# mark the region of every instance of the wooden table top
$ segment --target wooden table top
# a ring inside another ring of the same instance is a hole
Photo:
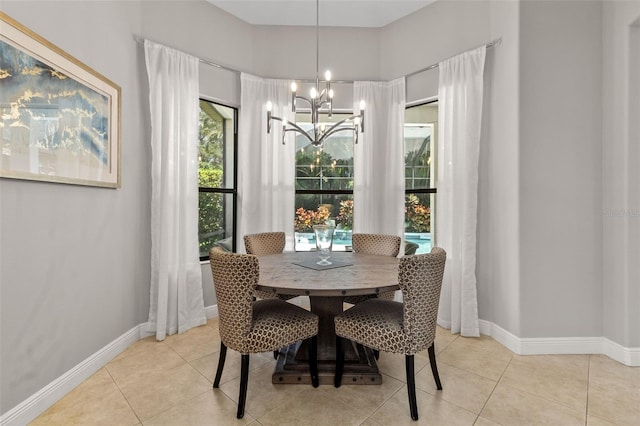
[[[314,252],[288,252],[274,255],[258,256],[259,262],[260,275],[258,289],[279,294],[319,296],[340,296],[374,294],[398,289],[398,258],[392,257],[361,254],[350,252],[333,252],[329,261],[345,262],[352,265],[329,269],[317,270],[297,265],[299,263],[318,261],[318,254]]]

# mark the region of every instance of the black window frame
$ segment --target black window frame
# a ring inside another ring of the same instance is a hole
[[[219,105],[233,110],[233,118],[234,122],[233,131],[233,188],[226,188],[198,187],[198,193],[210,193],[228,195],[232,195],[232,216],[233,220],[232,227],[232,251],[237,253],[237,231],[238,219],[237,215],[238,207],[238,193],[237,189],[238,183],[238,123],[239,111],[238,107],[225,104],[221,102],[212,100],[205,97],[200,97],[198,101],[204,101],[215,105]],[[205,261],[209,260],[209,255],[200,255],[200,261]],[[226,157],[227,152],[225,149],[224,154]]]

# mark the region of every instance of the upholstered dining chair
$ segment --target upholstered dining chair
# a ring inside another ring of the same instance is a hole
[[[244,235],[244,241],[246,253],[258,256],[282,253],[286,243],[285,232],[265,232],[263,233]],[[262,299],[278,298],[284,300],[288,300],[297,296],[291,295],[275,295],[266,291],[256,290],[255,295]]]
[[[358,304],[334,318],[336,337],[336,363],[335,386],[340,388],[344,363],[345,338],[376,350],[401,354],[405,354],[406,373],[408,396],[411,416],[413,420],[418,420],[418,414],[415,387],[414,354],[427,349],[434,378],[438,391],[442,388],[436,365],[434,343],[436,331],[436,322],[446,257],[445,251],[435,246],[429,254],[407,256],[400,259],[398,282],[403,296],[403,303],[373,298]]]
[[[400,250],[401,238],[393,235],[355,233],[352,236],[352,250],[357,253],[396,257]],[[376,296],[368,295],[360,296],[346,296],[343,301],[351,304],[356,304]],[[386,300],[394,300],[395,291],[389,291],[378,294],[377,297]]]
[[[253,255],[226,253],[212,249],[209,254],[219,315],[219,329],[221,341],[218,365],[213,388],[219,387],[226,357],[227,347],[241,353],[241,371],[237,418],[242,418],[244,414],[248,383],[249,363],[249,354],[275,351],[301,340],[310,339],[308,346],[309,368],[313,387],[318,387],[319,382],[317,364],[317,348],[318,316],[302,308],[278,299],[253,300],[253,297],[259,276],[259,259]]]

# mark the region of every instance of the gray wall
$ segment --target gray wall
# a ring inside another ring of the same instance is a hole
[[[502,45],[488,51],[483,145],[481,151],[477,273],[480,317],[520,337],[551,337],[604,336],[626,347],[640,347],[638,303],[640,280],[637,263],[639,217],[602,218],[603,207],[638,209],[637,171],[637,120],[630,120],[626,111],[640,112],[627,93],[640,85],[629,76],[630,63],[638,69],[638,31],[629,27],[640,15],[637,2],[514,2],[442,1],[383,29],[327,29],[322,31],[320,69],[330,66],[336,79],[392,79],[502,36]],[[253,27],[202,1],[82,2],[4,0],[1,10],[122,86],[122,188],[117,190],[0,179],[0,302],[1,414],[13,407],[130,329],[147,321],[150,274],[148,96],[142,46],[133,39],[136,34],[215,62],[266,77],[314,77],[315,59],[287,57],[279,46],[299,46],[312,52],[316,34],[304,28]],[[229,105],[239,105],[239,80],[237,74],[202,65],[201,94]],[[410,77],[407,83],[409,101],[437,95],[437,70]],[[215,304],[208,266],[203,264],[204,305]],[[340,89],[336,95],[350,102],[350,89]]]
[[[602,335],[602,158],[602,5],[598,2],[542,2],[529,1],[521,3],[520,24],[520,134],[519,145],[520,241],[521,337],[582,337]]]
[[[0,370],[0,412],[4,413],[124,333],[147,320],[149,301],[150,260],[149,203],[150,197],[148,123],[144,106],[143,61],[132,35],[140,31],[140,5],[132,2],[2,2],[2,11],[121,86],[122,90],[121,133],[122,189],[109,189],[4,179],[0,180],[0,246],[1,256],[0,279]]]

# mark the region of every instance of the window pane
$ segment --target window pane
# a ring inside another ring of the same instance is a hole
[[[201,99],[199,115],[200,128],[199,165],[199,225],[200,255],[201,259],[206,259],[210,248],[217,244],[222,245],[225,249],[232,250],[233,244],[234,220],[234,195],[228,191],[234,189],[234,160],[236,139],[234,122],[236,114],[233,108],[220,105]]]
[[[344,250],[351,247],[351,231],[353,223],[353,194],[331,194],[331,191],[353,191],[353,149],[354,141],[353,132],[345,131],[334,134],[325,141],[322,148],[313,146],[303,135],[296,135],[296,190],[324,191],[324,193],[310,194],[296,194],[296,213],[294,227],[296,233],[295,246],[296,251],[315,250],[315,242],[312,225],[328,222],[336,225],[333,249],[337,251]],[[338,122],[351,114],[334,114],[330,120],[326,115],[320,115],[321,125],[330,126],[332,122]],[[297,124],[304,129],[311,129],[311,123],[302,120],[308,120],[308,115],[299,114]]]
[[[234,125],[234,109],[209,102],[205,100],[200,100],[200,137],[199,166],[201,174],[200,187],[216,188],[233,188]],[[203,170],[214,171],[206,173],[203,179]]]
[[[405,184],[407,192],[405,199],[405,252],[411,254],[414,248],[416,253],[427,253],[431,250],[432,228],[432,207],[435,201],[435,194],[412,192],[412,190],[422,190],[435,188],[435,180],[436,172],[435,155],[438,118],[438,107],[437,102],[427,104],[420,105],[406,109],[404,134],[405,150]]]
[[[351,248],[351,232],[353,224],[353,195],[330,195],[308,194],[296,194],[295,231],[295,251],[307,251],[315,249],[315,240],[312,225],[328,223],[335,224],[336,228],[333,247],[333,251],[343,251]]]
[[[200,252],[200,257],[208,257],[209,250],[213,245],[217,243],[221,245],[226,249],[231,250],[233,231],[233,198],[232,194],[226,194],[210,192],[200,192],[199,197],[199,230]]]
[[[415,254],[431,252],[431,200],[434,194],[407,194],[405,198],[405,253],[411,244],[418,244]]]

